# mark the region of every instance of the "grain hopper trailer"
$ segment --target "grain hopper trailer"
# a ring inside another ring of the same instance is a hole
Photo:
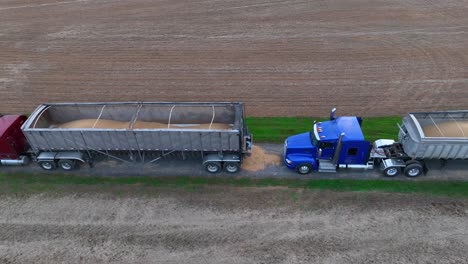
[[[468,111],[457,111],[410,113],[403,118],[403,124],[399,126],[398,141],[390,139],[379,139],[372,143],[365,140],[361,127],[362,119],[354,116],[334,118],[335,108],[331,114],[329,121],[315,123],[312,131],[288,137],[284,144],[284,162],[287,167],[295,170],[301,174],[306,174],[312,171],[335,172],[339,168],[373,168],[378,165],[385,176],[392,177],[396,176],[402,172],[409,177],[416,177],[427,171],[425,161],[431,159],[445,160],[450,159],[468,159]]]
[[[385,156],[382,160],[381,168],[384,172],[386,176],[396,176],[403,170],[407,176],[419,176],[425,169],[425,160],[441,160],[442,162],[452,159],[468,159],[468,111],[445,111],[441,112],[426,112],[410,113],[403,118],[403,123],[399,127],[398,142],[394,142],[388,141],[379,147]]]
[[[16,148],[8,159],[20,160],[30,156],[45,170],[53,170],[57,167],[66,170],[72,170],[80,163],[92,163],[95,158],[103,155],[120,160],[134,160],[144,162],[155,162],[164,157],[179,156],[183,158],[190,156],[200,157],[203,165],[209,173],[215,173],[224,168],[228,173],[238,172],[244,156],[250,154],[252,144],[250,135],[244,121],[244,103],[228,102],[206,103],[184,102],[115,102],[113,103],[53,103],[41,105],[27,118],[20,116],[10,118],[10,126],[14,124],[12,129],[19,143],[24,141],[29,148],[15,142]],[[16,161],[19,165],[25,162]]]

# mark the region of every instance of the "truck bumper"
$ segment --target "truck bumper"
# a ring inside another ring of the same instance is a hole
[[[283,158],[283,162],[287,168],[294,170],[296,167],[296,165],[292,162],[288,163],[288,162],[286,158]]]

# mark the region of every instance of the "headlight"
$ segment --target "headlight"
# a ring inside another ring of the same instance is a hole
[[[283,152],[283,156],[286,157],[287,151],[287,138],[284,142]]]
[[[292,161],[286,158],[285,160],[287,164],[292,164]]]

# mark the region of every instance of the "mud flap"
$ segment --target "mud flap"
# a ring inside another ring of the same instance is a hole
[[[421,162],[421,164],[423,168],[423,174],[426,175],[428,171],[428,169],[425,162]]]

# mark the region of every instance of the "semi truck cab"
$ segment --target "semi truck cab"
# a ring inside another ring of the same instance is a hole
[[[358,165],[366,166],[372,147],[370,143],[365,140],[361,127],[362,121],[361,117],[350,116],[346,116],[335,118],[334,114],[337,109],[333,109],[330,116],[330,120],[328,121],[314,123],[312,131],[291,136],[286,139],[284,145],[284,162],[287,167],[296,171],[301,174],[306,174],[312,171],[335,172],[337,167],[342,166]]]
[[[28,148],[28,144],[24,135],[21,129],[21,125],[27,120],[26,116],[18,115],[0,115],[0,165],[22,165],[28,163],[29,159],[28,157],[24,155],[24,154]]]

